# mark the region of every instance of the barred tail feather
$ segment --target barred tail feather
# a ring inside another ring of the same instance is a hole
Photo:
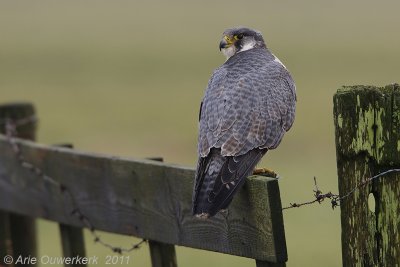
[[[243,155],[237,156],[231,156],[225,157],[221,155],[221,149],[213,148],[207,157],[199,159],[196,175],[193,199],[193,215],[202,218],[207,218],[213,216],[222,209],[226,209],[232,200],[234,195],[243,185],[246,177],[250,175],[259,161],[267,151],[267,149],[260,149],[256,148]]]

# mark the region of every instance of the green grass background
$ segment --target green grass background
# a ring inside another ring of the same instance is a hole
[[[298,100],[297,117],[293,128],[285,137],[279,149],[269,152],[261,164],[276,170],[282,177],[280,186],[283,205],[310,199],[313,192],[313,176],[317,176],[321,190],[337,191],[337,185],[332,108],[332,95],[342,85],[366,84],[383,85],[400,81],[400,53],[399,14],[400,2],[396,1],[216,1],[97,1],[0,1],[0,102],[29,101],[36,105],[40,121],[38,141],[49,144],[71,141],[77,149],[140,158],[160,155],[168,162],[194,166],[196,161],[197,115],[201,98],[212,70],[225,61],[217,48],[223,29],[233,26],[244,25],[262,30],[269,47],[290,70],[297,84]],[[288,266],[341,266],[339,209],[333,210],[326,204],[285,211],[284,216],[289,259]],[[178,247],[177,252],[179,266],[255,266],[253,260]],[[39,255],[61,255],[57,224],[39,221]],[[143,248],[130,254],[130,266],[151,266],[146,244]],[[87,255],[113,255],[109,251],[94,243],[86,232]],[[131,238],[102,234],[107,241],[119,245],[130,245]]]

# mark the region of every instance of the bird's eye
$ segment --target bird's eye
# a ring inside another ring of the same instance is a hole
[[[243,34],[239,34],[237,35],[236,36],[237,39],[241,39],[245,36]]]

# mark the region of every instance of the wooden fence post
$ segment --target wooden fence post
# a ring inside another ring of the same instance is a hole
[[[6,255],[12,255],[12,246],[10,234],[9,215],[9,213],[4,211],[0,210],[0,266],[4,266],[1,264],[5,264],[4,260]],[[10,264],[9,264],[8,266],[14,266]]]
[[[63,253],[63,256],[71,258],[78,257],[85,257],[86,253],[84,239],[83,230],[82,228],[69,225],[60,223],[59,226],[60,233]],[[85,267],[88,265],[83,263],[81,264],[77,263],[69,264],[65,263],[64,266],[77,267]],[[55,146],[59,146],[57,147],[73,148],[73,144],[61,144]]]
[[[8,225],[10,229],[0,229],[0,232],[11,231],[10,235],[12,248],[10,249],[13,253],[14,261],[19,256],[25,257],[32,256],[30,257],[36,256],[36,233],[35,220],[29,217],[12,213],[2,212],[2,219],[8,219],[8,222],[1,223],[0,225]],[[26,103],[18,103],[14,104],[0,105],[0,120],[3,121],[7,119],[10,119],[14,121],[31,117],[35,115],[35,111],[33,105]],[[17,128],[17,137],[30,140],[35,140],[36,129],[36,125],[33,121],[32,123],[27,123]],[[3,122],[0,128],[0,133],[5,134],[5,126]],[[17,264],[14,266],[34,266],[30,264]],[[9,240],[0,240],[0,242],[9,242]]]
[[[83,232],[83,228],[63,224],[59,224],[63,252],[63,256],[71,258],[78,257],[86,257]],[[84,267],[88,265],[83,263],[82,264],[76,263],[70,264],[66,264],[63,266],[80,267]]]
[[[152,240],[149,240],[149,246],[152,265],[152,267],[177,267],[177,260],[176,255],[175,246],[171,244],[168,244]],[[163,158],[161,157],[155,157],[153,158],[148,158],[152,160],[163,162]]]
[[[256,267],[285,267],[286,265],[287,264],[283,262],[281,263],[275,263],[263,261],[256,260]]]
[[[167,244],[160,242],[149,240],[149,244],[151,257],[152,267],[177,267],[177,262],[175,250],[175,246],[170,244]]]
[[[380,88],[369,86],[361,86],[345,87],[338,90],[334,97],[334,117],[336,133],[337,163],[340,195],[344,195],[362,183],[364,179],[371,177],[386,170],[400,167],[400,86],[395,84]],[[342,247],[343,266],[400,266],[400,174],[389,174],[381,177],[361,187],[341,203]]]

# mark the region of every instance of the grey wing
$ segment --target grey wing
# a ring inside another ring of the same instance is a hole
[[[226,79],[228,72],[223,68],[217,68],[214,72],[209,81],[207,86],[206,93],[201,103],[199,117],[199,126],[198,149],[200,156],[203,157],[207,156],[213,146],[214,137],[214,132],[221,118],[226,117],[226,113],[224,110],[223,103],[221,102],[224,98],[224,92],[227,85],[226,83]]]
[[[199,144],[199,153],[201,157],[206,157],[212,147],[221,148],[222,156],[235,156],[242,155],[255,148],[263,148],[272,149],[277,147],[281,141],[285,132],[289,130],[294,121],[296,98],[295,85],[288,71],[279,63],[272,61],[262,68],[248,72],[244,75],[240,76],[234,73],[229,73],[223,69],[217,69],[210,80],[201,109]]]
[[[273,79],[267,78],[264,81],[267,88],[266,93],[263,94],[263,99],[262,103],[260,120],[266,120],[266,124],[259,132],[264,139],[261,143],[258,143],[261,148],[265,148],[274,149],[279,145],[285,133],[291,128],[295,118],[296,100],[296,90],[294,82],[288,71],[282,66],[282,70],[274,75],[276,75]]]

